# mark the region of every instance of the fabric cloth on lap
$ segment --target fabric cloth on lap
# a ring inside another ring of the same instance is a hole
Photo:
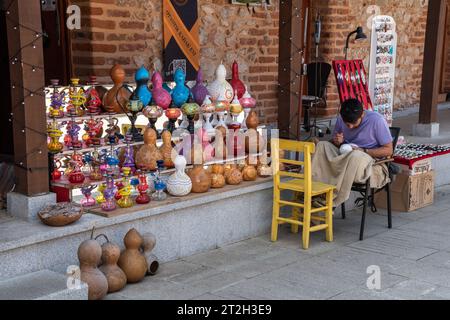
[[[329,142],[318,142],[312,161],[312,172],[313,180],[333,185],[337,187],[335,194],[334,205],[337,206],[348,200],[353,183],[365,183],[370,176],[371,187],[378,189],[383,187],[390,181],[387,165],[374,165],[375,160],[366,153],[356,150],[341,156],[338,148]]]

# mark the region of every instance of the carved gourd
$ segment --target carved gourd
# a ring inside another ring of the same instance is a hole
[[[157,134],[155,130],[151,128],[147,128],[144,133],[144,144],[139,150],[136,154],[136,165],[139,169],[153,171],[157,170],[157,161],[163,159],[161,153],[156,145],[157,138]]]
[[[136,283],[142,280],[145,276],[148,268],[147,263],[145,256],[141,253],[140,248],[143,243],[143,238],[136,229],[131,229],[126,235],[124,239],[125,249],[121,254],[118,262],[118,266],[123,270],[126,275],[128,283]]]
[[[258,176],[257,171],[257,170],[254,166],[250,165],[246,165],[242,170],[242,176],[244,181],[252,181],[256,180],[257,176]]]
[[[110,75],[114,85],[103,97],[103,106],[106,112],[115,113],[125,113],[121,106],[126,107],[131,96],[131,92],[123,87],[123,84],[126,76],[125,71],[121,65],[117,64],[113,66],[110,72]]]
[[[167,168],[173,168],[174,164],[172,158],[173,149],[172,144],[172,136],[170,132],[166,130],[162,133],[161,137],[163,142],[163,143],[159,150],[164,161],[164,166]]]
[[[156,244],[156,238],[154,234],[150,233],[147,233],[142,236],[143,238],[143,244],[141,248],[144,253],[144,255],[146,259],[148,267],[146,275],[155,275],[157,271],[159,268],[159,262],[157,257],[152,252]]]
[[[194,168],[189,171],[188,174],[192,182],[192,192],[195,193],[203,193],[208,192],[211,186],[211,178],[210,176],[204,168],[203,165],[194,165]]]
[[[81,281],[88,285],[88,300],[99,300],[106,296],[108,289],[108,282],[106,276],[96,267],[100,264],[102,253],[102,249],[100,245],[96,240],[90,239],[81,243],[78,249],[78,256],[81,274]]]
[[[229,171],[226,176],[226,183],[230,185],[237,185],[241,183],[242,181],[243,180],[241,171],[236,167],[232,167]]]
[[[245,135],[245,149],[247,154],[254,154],[259,153],[266,149],[265,147],[266,143],[265,139],[263,138],[257,130],[259,124],[259,120],[256,111],[251,111],[246,121],[248,129]]]
[[[222,188],[224,187],[226,183],[224,175],[219,173],[212,173],[211,176],[211,188],[218,189],[218,188]]]
[[[124,288],[127,282],[127,278],[125,274],[122,269],[121,270],[117,264],[120,256],[120,247],[117,245],[111,242],[105,237],[108,241],[101,246],[102,250],[102,254],[101,258],[102,264],[99,269],[105,275],[108,282],[108,293],[111,293],[119,291]]]

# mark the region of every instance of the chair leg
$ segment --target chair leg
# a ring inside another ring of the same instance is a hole
[[[326,214],[326,223],[328,226],[326,230],[326,239],[329,243],[333,241],[333,191],[329,191],[327,194],[327,204],[328,208]]]
[[[366,214],[368,203],[368,198],[370,190],[370,179],[368,179],[366,183],[366,188],[364,194],[364,199],[362,217],[360,231],[360,241],[362,241],[364,236],[364,231]]]
[[[388,219],[388,228],[391,229],[392,227],[392,216],[391,199],[390,184],[389,182],[386,186],[387,197],[387,201]]]
[[[292,216],[294,220],[299,221],[300,214],[299,210],[301,209],[297,207],[293,207],[292,210]],[[295,234],[297,234],[299,231],[299,225],[295,224],[292,224],[291,227],[291,232]],[[298,192],[295,192],[294,195],[294,202],[299,202],[299,196]]]
[[[309,248],[310,234],[311,214],[311,207],[310,205],[306,205],[306,199],[305,201],[305,205],[303,219],[303,226],[302,235],[303,249],[305,249],[305,250]]]
[[[341,211],[342,219],[346,220],[344,219],[346,219],[346,215],[345,202],[341,204]]]
[[[271,241],[273,242],[277,241],[278,233],[278,226],[279,226],[278,222],[280,207],[277,199],[275,198],[273,202],[273,215],[272,222],[271,237]]]

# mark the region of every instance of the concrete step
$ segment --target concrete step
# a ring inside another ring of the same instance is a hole
[[[70,289],[67,286],[67,277],[61,274],[48,270],[40,271],[13,278],[6,280],[0,281],[0,300],[88,300],[88,288],[86,284],[82,283],[78,288]]]

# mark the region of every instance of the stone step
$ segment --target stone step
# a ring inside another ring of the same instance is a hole
[[[67,277],[61,274],[48,270],[44,270],[32,273],[31,273],[6,280],[0,281],[0,300],[88,300],[88,288],[86,284],[82,283],[78,288],[70,289],[67,286]]]

